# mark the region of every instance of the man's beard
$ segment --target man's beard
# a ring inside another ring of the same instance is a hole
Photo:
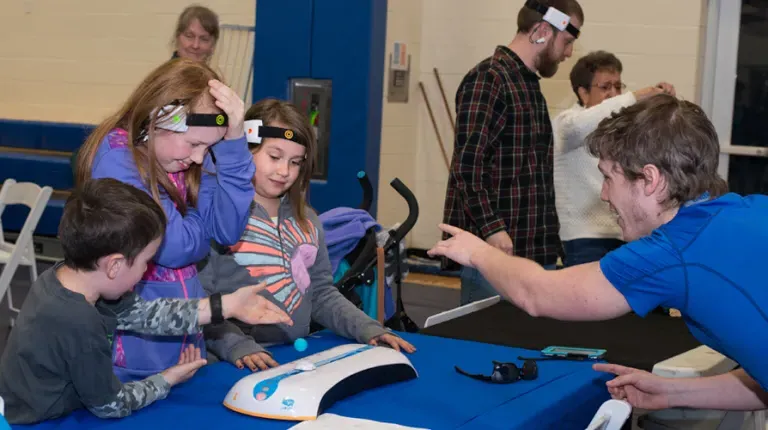
[[[555,75],[558,69],[560,62],[556,60],[552,59],[553,55],[553,51],[551,41],[547,48],[540,53],[539,60],[538,70],[540,75],[544,78],[550,78]]]

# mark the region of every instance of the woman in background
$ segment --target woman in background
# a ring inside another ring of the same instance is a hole
[[[193,5],[186,8],[180,15],[178,19],[174,36],[174,42],[175,50],[172,58],[181,57],[206,62],[210,59],[214,52],[215,47],[219,37],[219,22],[217,14],[205,7],[197,5]]]

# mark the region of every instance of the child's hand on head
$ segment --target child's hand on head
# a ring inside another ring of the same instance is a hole
[[[245,134],[244,127],[244,116],[245,110],[243,100],[230,88],[218,80],[211,80],[209,83],[211,95],[214,97],[216,105],[226,113],[228,117],[228,128],[223,139],[228,140],[241,138]]]
[[[279,364],[273,359],[269,353],[265,352],[260,352],[248,355],[247,355],[237,360],[235,364],[239,369],[243,369],[244,365],[249,367],[251,371],[266,370],[272,367],[277,367]]]
[[[200,349],[189,344],[182,352],[177,365],[167,369],[161,373],[164,378],[172,387],[187,380],[193,376],[196,372],[199,369],[207,363],[207,360],[201,358],[201,353]]]
[[[400,351],[401,347],[406,353],[412,353],[416,350],[414,346],[408,342],[401,338],[389,333],[385,333],[370,340],[369,343],[372,345],[377,345],[380,343],[385,343],[387,344],[397,351]]]
[[[261,284],[244,287],[222,297],[222,304],[224,312],[228,318],[235,318],[243,322],[250,324],[273,324],[282,323],[293,326],[293,322],[289,315],[279,307],[258,293],[266,288],[266,283],[259,283]]]

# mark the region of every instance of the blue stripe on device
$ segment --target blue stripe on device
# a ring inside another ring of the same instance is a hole
[[[305,372],[304,370],[294,369],[284,373],[260,382],[254,387],[253,396],[257,401],[264,401],[270,398],[276,391],[279,385],[279,382],[289,377]],[[323,366],[348,357],[353,356],[373,348],[375,346],[367,345],[354,350],[314,363],[316,369]]]

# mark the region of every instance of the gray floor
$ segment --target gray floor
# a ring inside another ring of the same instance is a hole
[[[460,296],[459,290],[406,283],[402,286],[404,307],[409,317],[421,327],[429,316],[459,306]],[[30,285],[29,269],[21,266],[16,272],[11,287],[14,306],[19,308],[25,297]],[[9,334],[11,313],[8,309],[7,294],[0,304],[0,355],[4,349],[8,334]],[[38,274],[52,266],[47,263],[38,263]]]

